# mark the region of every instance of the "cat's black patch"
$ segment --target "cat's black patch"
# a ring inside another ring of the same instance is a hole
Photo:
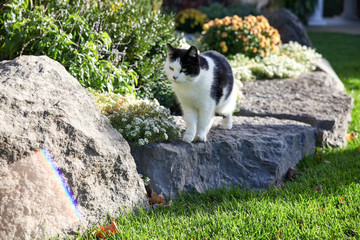
[[[230,95],[232,91],[231,91],[233,87],[234,81],[232,70],[230,65],[226,58],[222,55],[217,52],[213,51],[208,51],[203,53],[202,52],[202,56],[206,56],[211,58],[214,62],[215,64],[214,73],[214,79],[211,88],[211,96],[216,102],[216,104],[218,104],[223,95],[223,89],[225,89],[226,94],[225,99],[227,99]]]
[[[209,68],[209,67],[208,63],[206,59],[200,55],[199,57],[200,59],[200,68],[206,70],[210,69]]]
[[[170,61],[176,61],[179,57],[181,66],[184,70],[183,72],[187,75],[194,77],[200,74],[200,68],[203,68],[208,69],[208,64],[206,60],[198,55],[196,47],[192,47],[188,50],[175,48],[173,47],[169,44],[167,44],[167,50]]]

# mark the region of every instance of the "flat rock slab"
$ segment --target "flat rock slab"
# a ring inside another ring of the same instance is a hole
[[[219,188],[223,186],[228,187],[244,186],[251,188],[266,188],[281,182],[289,167],[293,167],[306,155],[314,153],[315,145],[315,129],[309,125],[289,120],[280,120],[273,118],[247,117],[234,117],[234,125],[232,130],[226,130],[218,127],[222,118],[216,117],[206,143],[200,142],[189,144],[179,140],[166,143],[162,142],[140,146],[131,146],[131,152],[136,162],[138,171],[144,175],[150,178],[150,186],[153,191],[164,194],[166,198],[172,199],[184,191],[196,191],[201,193],[209,189]],[[181,117],[177,117],[177,122],[184,128],[184,123]]]
[[[338,90],[334,84],[334,80],[330,75],[323,72],[317,71],[318,72],[305,73],[294,79],[262,80],[244,83],[243,89],[244,99],[240,111],[235,115],[248,116],[273,117],[280,119],[289,119],[309,124],[317,129],[317,146],[323,143],[327,143],[333,146],[342,146],[346,145],[346,134],[349,123],[351,119],[351,111],[353,107],[353,98],[342,91]]]

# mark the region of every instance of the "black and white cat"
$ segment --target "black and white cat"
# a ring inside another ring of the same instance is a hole
[[[183,137],[183,141],[191,143],[196,137],[200,141],[206,141],[208,133],[212,125],[213,116],[217,113],[224,116],[223,125],[225,129],[232,129],[232,114],[236,106],[237,94],[237,89],[230,64],[224,56],[215,51],[206,51],[199,55],[196,47],[192,46],[188,49],[179,49],[167,44],[167,59],[165,65],[165,70],[167,77],[171,80],[174,91],[181,105],[187,127],[187,129]]]

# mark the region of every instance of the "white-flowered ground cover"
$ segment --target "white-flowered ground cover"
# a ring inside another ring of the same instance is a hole
[[[246,81],[258,79],[287,78],[299,76],[301,73],[315,70],[315,64],[323,57],[313,49],[305,46],[303,46],[296,42],[289,42],[291,43],[280,45],[280,54],[272,54],[268,57],[259,58],[261,57],[250,58],[240,53],[235,55],[233,59],[230,62],[236,79],[243,81]]]
[[[124,97],[118,94],[110,93],[101,93],[92,91],[96,101],[97,106],[100,112],[109,118],[113,127],[119,131],[126,140],[137,145],[142,145],[158,141],[174,140],[180,137],[180,130],[175,123],[173,118],[170,114],[170,111],[164,107],[159,105],[158,100],[148,100],[136,99],[130,96],[128,97]]]

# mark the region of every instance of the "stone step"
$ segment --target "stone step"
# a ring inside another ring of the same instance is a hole
[[[162,142],[140,146],[131,146],[131,152],[136,162],[138,171],[142,174],[150,178],[150,188],[157,193],[162,193],[168,198],[174,198],[184,191],[196,191],[201,193],[209,189],[227,187],[244,186],[250,188],[266,188],[272,185],[276,185],[282,181],[289,168],[295,166],[304,156],[314,153],[315,147],[315,129],[310,125],[290,120],[280,120],[275,118],[245,117],[234,117],[232,130],[226,130],[218,127],[221,121],[221,117],[215,117],[213,126],[208,135],[207,143],[200,142],[189,144],[179,140],[166,143]],[[184,129],[185,125],[181,117],[176,117],[176,121]]]
[[[349,123],[351,119],[351,111],[353,107],[353,98],[340,90],[337,83],[331,75],[320,71],[305,73],[294,79],[261,80],[250,82],[245,82],[242,90],[244,95],[244,99],[240,111],[234,115],[248,116],[273,117],[280,119],[289,119],[309,124],[317,129],[317,145],[328,144],[335,147],[346,145],[346,135]]]

